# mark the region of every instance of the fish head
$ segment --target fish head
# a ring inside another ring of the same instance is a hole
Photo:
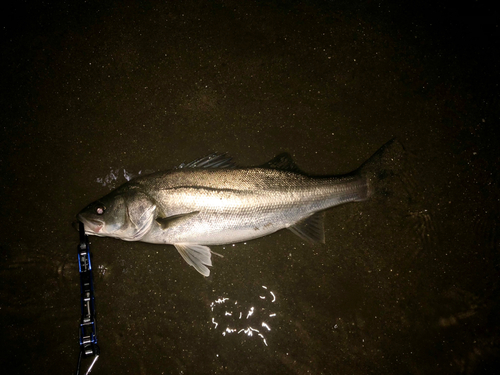
[[[149,231],[156,216],[156,206],[149,197],[138,191],[130,190],[128,191],[119,191],[113,192],[87,206],[77,215],[77,219],[84,224],[86,234],[104,237],[112,237],[130,241],[139,241]]]

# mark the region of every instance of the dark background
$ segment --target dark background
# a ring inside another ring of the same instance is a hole
[[[388,196],[332,209],[326,215],[326,245],[308,246],[287,230],[252,242],[213,248],[225,258],[215,258],[211,278],[206,280],[185,264],[174,248],[92,237],[101,356],[92,374],[403,374],[490,374],[497,368],[499,352],[498,154],[499,124],[498,14],[483,1],[447,2],[347,1],[161,1],[13,2],[1,11],[1,52],[0,208],[2,217],[0,235],[0,361],[9,374],[74,373],[78,354],[79,284],[76,256],[78,235],[71,224],[80,209],[126,180],[123,172],[136,174],[173,167],[216,151],[229,153],[242,165],[258,165],[287,150],[303,170],[313,174],[339,174],[353,170],[393,136],[406,147],[406,158],[399,166]]]

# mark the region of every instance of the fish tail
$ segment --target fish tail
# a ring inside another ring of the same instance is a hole
[[[389,195],[388,183],[397,172],[401,169],[405,155],[405,150],[401,143],[396,139],[392,139],[384,145],[377,151],[358,169],[358,173],[366,179],[368,183],[367,195],[366,199],[374,195]]]

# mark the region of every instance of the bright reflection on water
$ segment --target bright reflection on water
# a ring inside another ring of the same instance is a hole
[[[272,330],[271,326],[273,321],[277,317],[276,308],[276,296],[274,292],[270,290],[266,286],[262,286],[261,292],[249,303],[242,303],[235,299],[228,297],[220,297],[210,303],[211,313],[211,321],[215,330],[219,330],[223,336],[232,335],[243,335],[247,338],[255,338],[260,340],[268,347],[267,337]]]
[[[111,190],[118,186],[135,178],[140,176],[149,174],[155,172],[152,170],[148,170],[144,171],[140,170],[138,172],[134,172],[128,171],[124,168],[117,168],[109,167],[110,169],[109,173],[106,176],[97,178],[96,181],[99,184],[103,186],[108,186]]]

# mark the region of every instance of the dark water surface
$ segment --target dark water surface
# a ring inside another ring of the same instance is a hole
[[[340,174],[355,169],[384,143],[395,136],[407,148],[387,196],[331,209],[326,215],[326,244],[310,246],[286,230],[245,244],[212,247],[225,258],[215,257],[211,277],[206,280],[184,262],[173,247],[91,237],[94,260],[100,358],[91,374],[491,374],[499,363],[499,306],[498,89],[498,18],[476,2],[461,8],[442,6],[401,6],[388,2],[364,2],[230,1],[141,2],[24,3],[2,14],[1,167],[0,298],[0,361],[9,374],[72,374],[77,364],[80,305],[76,250],[78,235],[71,224],[80,209],[127,180],[124,172],[135,174],[170,168],[216,151],[229,153],[242,165],[258,165],[287,150],[303,170],[313,174]]]

